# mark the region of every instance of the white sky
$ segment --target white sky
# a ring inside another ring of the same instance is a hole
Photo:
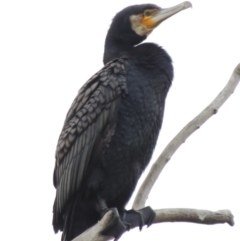
[[[45,240],[60,241],[60,235],[54,235],[52,228],[52,206],[55,194],[52,181],[55,148],[66,113],[77,92],[84,82],[102,67],[103,48],[106,32],[115,13],[128,5],[146,3],[145,1],[77,1],[44,0],[40,1],[21,1],[1,0],[0,5],[0,56],[1,160],[0,178],[1,198],[1,240]],[[129,232],[123,236],[122,241],[137,240],[159,240],[170,241],[174,240],[195,241],[205,240],[238,241],[240,234],[240,196],[239,192],[240,178],[240,146],[240,115],[239,111],[240,87],[214,117],[189,138],[174,156],[164,170],[147,203],[154,208],[188,207],[213,210],[230,209],[235,216],[235,226],[221,225],[208,226],[182,223],[154,225],[150,228],[139,233],[138,230]],[[240,61],[240,40],[239,27],[240,19],[239,8],[240,2],[236,0],[221,1],[205,0],[192,0],[193,8],[184,11],[166,21],[153,32],[147,41],[158,43],[165,48],[174,60],[175,74],[173,85],[168,96],[163,127],[155,154],[155,158],[178,131],[210,102],[223,88],[235,67]],[[155,3],[163,7],[169,7],[181,2],[176,0],[163,0]]]

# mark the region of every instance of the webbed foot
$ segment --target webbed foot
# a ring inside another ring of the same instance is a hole
[[[101,232],[102,235],[107,236],[111,236],[115,238],[114,241],[117,241],[121,236],[124,232],[129,231],[130,227],[131,226],[127,223],[123,223],[119,216],[118,212],[116,208],[111,208],[113,209],[108,209],[113,211],[113,216],[107,227],[103,230]]]
[[[137,211],[132,209],[133,210],[125,211],[123,216],[123,220],[124,224],[125,222],[130,224],[131,228],[137,227],[141,230],[144,225],[147,225],[148,228],[153,222],[156,216],[156,214],[151,207],[147,206],[149,207],[145,207]]]

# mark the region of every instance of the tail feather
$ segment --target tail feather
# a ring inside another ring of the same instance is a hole
[[[63,231],[61,240],[64,241],[70,241],[92,226],[97,223],[97,222],[100,218],[100,214],[96,211],[95,204],[92,202],[88,200],[84,201],[82,201],[80,196],[78,196],[69,203],[68,208],[64,213],[63,217],[59,213],[55,212],[54,211],[53,219],[53,223],[54,231],[57,232],[60,230]]]
[[[56,200],[55,198],[53,209],[53,219],[52,223],[54,231],[56,234],[58,231],[62,231],[63,230],[63,226],[64,222],[62,215],[57,211],[56,206]]]

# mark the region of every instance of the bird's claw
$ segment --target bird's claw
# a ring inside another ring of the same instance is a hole
[[[109,209],[112,210],[113,214],[113,216],[108,225],[99,233],[102,235],[107,236],[111,236],[115,238],[114,241],[116,241],[121,237],[124,232],[129,231],[129,230],[131,226],[130,224],[124,222],[124,224],[122,221],[119,216],[118,212],[116,208]]]
[[[140,212],[144,221],[144,225],[147,225],[148,228],[151,224],[152,225],[153,222],[156,216],[156,214],[153,209],[149,206],[146,206],[148,207],[144,207],[143,209],[138,210],[138,212]]]
[[[132,209],[133,210],[126,211],[124,212],[123,221],[130,224],[131,228],[137,227],[138,226],[141,231],[142,229],[142,228],[145,224],[148,227],[152,224],[155,218],[156,214],[152,209],[150,206],[146,207],[137,211]]]

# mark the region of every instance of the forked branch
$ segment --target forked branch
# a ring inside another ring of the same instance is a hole
[[[156,217],[153,223],[170,222],[188,222],[202,224],[216,224],[227,223],[233,227],[234,223],[233,216],[229,210],[220,210],[216,212],[206,211],[208,210],[186,209],[182,209],[163,209],[155,210],[156,214]],[[110,223],[112,216],[112,211],[108,211],[104,216],[98,223],[74,239],[73,241],[106,241],[111,240],[114,238],[110,237],[103,236],[99,233]]]

